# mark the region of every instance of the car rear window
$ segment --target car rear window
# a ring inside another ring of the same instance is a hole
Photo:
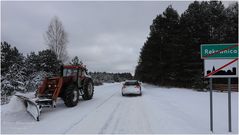
[[[139,85],[139,83],[137,82],[125,82],[124,86],[125,85],[128,85],[126,86],[133,85]]]

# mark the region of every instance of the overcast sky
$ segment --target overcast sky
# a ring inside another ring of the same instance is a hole
[[[140,50],[146,40],[149,33],[149,27],[156,15],[160,14],[171,4],[178,12],[180,14],[185,11],[191,2],[189,1],[176,1],[132,2],[126,1],[116,2],[112,1],[104,2],[88,2],[78,1],[68,2],[64,1],[54,2],[43,1],[37,2],[32,2],[28,1],[24,2],[12,2],[6,1],[1,3],[1,41],[6,41],[13,46],[15,46],[25,55],[33,51],[36,52],[48,48],[44,42],[43,34],[47,31],[47,28],[51,20],[54,16],[58,16],[62,22],[65,30],[68,34],[69,43],[67,45],[67,50],[70,58],[77,56],[87,65],[89,71],[123,72],[129,72],[133,73],[139,57]]]

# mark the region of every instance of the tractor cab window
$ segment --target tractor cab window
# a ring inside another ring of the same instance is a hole
[[[64,69],[63,72],[63,76],[67,76],[65,77],[70,76],[76,76],[77,74],[77,70],[73,69]]]

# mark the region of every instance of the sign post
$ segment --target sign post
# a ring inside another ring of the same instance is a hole
[[[213,133],[213,101],[212,88],[212,78],[209,79],[210,83],[210,129]]]
[[[231,125],[231,78],[236,77],[238,77],[238,43],[233,43],[231,44],[202,44],[201,47],[201,58],[204,59],[204,76],[205,78],[209,78],[210,84],[210,129],[213,133],[213,102],[212,83],[212,78],[228,78],[228,126],[229,132],[232,132]]]
[[[228,127],[229,125],[228,129],[229,127],[229,132],[232,132],[231,125],[231,78],[228,78]]]

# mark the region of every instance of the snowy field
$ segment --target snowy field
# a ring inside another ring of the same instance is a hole
[[[59,134],[84,133],[91,133],[95,134],[102,133],[127,133],[131,134],[138,133],[177,133],[188,134],[197,133],[201,134],[206,133],[210,133],[209,120],[209,92],[199,92],[188,89],[171,88],[171,89],[157,87],[152,85],[144,84],[142,88],[143,92],[142,96],[135,96],[121,97],[121,84],[117,83],[94,87],[95,89],[95,94],[92,100],[88,101],[81,100],[77,106],[72,108],[67,108],[60,98],[57,103],[57,108],[51,109],[51,108],[43,110],[39,122],[35,121],[24,109],[23,104],[14,96],[9,104],[1,106],[1,133],[6,134],[14,133],[29,134],[34,134],[55,133]],[[228,133],[227,96],[227,92],[214,92],[214,133]],[[238,133],[238,92],[232,92],[232,133]]]

